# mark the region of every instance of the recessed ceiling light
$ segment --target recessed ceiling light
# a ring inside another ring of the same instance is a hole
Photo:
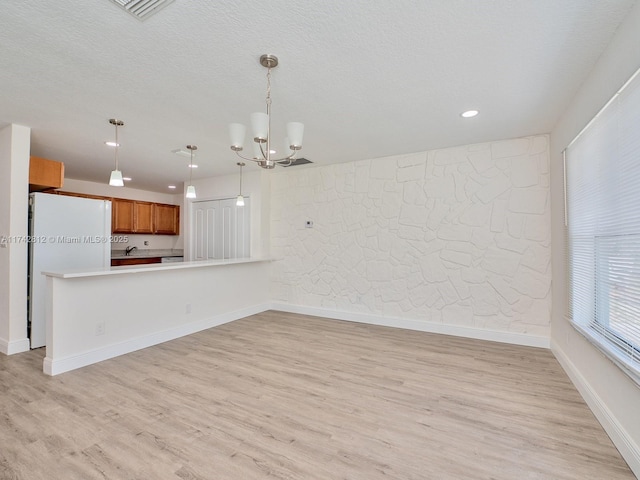
[[[276,150],[272,149],[270,150],[270,154],[275,154],[277,153]]]
[[[465,118],[470,118],[475,116],[478,115],[479,111],[475,110],[469,110],[462,113],[461,114],[462,117]]]
[[[105,145],[112,147],[120,146],[120,144],[115,142],[109,141],[104,141]]]
[[[198,165],[196,164],[188,164],[190,165],[186,165],[190,168],[198,168]]]
[[[133,179],[130,177],[123,177],[123,180],[126,181],[130,181]]]
[[[169,185],[168,188],[171,189],[176,189],[176,186],[174,185]]]

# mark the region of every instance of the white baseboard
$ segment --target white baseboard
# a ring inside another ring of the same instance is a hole
[[[633,440],[619,421],[573,363],[559,346],[554,341],[551,347],[553,353],[585,401],[613,442],[616,447],[635,475],[640,479],[640,446]]]
[[[8,341],[0,337],[0,353],[7,355],[11,355],[31,350],[30,349],[30,342],[28,338],[20,339],[21,340]]]
[[[311,307],[281,303],[272,303],[272,309],[285,312],[302,314],[383,326],[463,337],[520,345],[544,348],[550,348],[550,341],[548,337],[467,327],[393,317],[386,317],[378,315],[348,312],[316,307]]]
[[[56,359],[45,357],[43,364],[44,373],[52,376],[89,365],[135,351],[188,335],[271,309],[269,303],[249,307],[219,315],[159,332],[155,332],[145,336],[101,347],[82,354]]]

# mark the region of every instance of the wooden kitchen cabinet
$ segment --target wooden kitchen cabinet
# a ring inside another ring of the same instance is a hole
[[[29,164],[29,189],[31,192],[36,191],[40,191],[52,188],[62,188],[64,180],[64,163],[39,157],[31,156]]]
[[[112,233],[133,233],[134,225],[134,201],[131,200],[112,198]]]
[[[162,204],[154,204],[154,233],[158,234],[175,235],[179,234],[180,217],[179,215],[180,207],[176,205]]]
[[[52,191],[47,193],[54,194],[108,200],[112,201],[112,234],[148,234],[171,235],[180,235],[180,205],[164,204],[126,199],[63,191]]]
[[[111,259],[111,266],[124,266],[161,263],[161,257],[146,257],[138,258],[132,257],[134,258],[120,259]]]
[[[150,202],[142,202],[134,201],[134,230],[130,233],[145,234],[151,234],[155,233],[154,229],[153,214],[153,210],[154,204]]]
[[[112,233],[147,234],[154,234],[153,215],[153,203],[149,202],[142,202],[126,199],[112,198]]]

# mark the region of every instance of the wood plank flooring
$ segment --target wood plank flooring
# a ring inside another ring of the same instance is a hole
[[[55,377],[42,375],[43,349],[7,357],[0,354],[0,479],[30,480],[49,479],[244,480],[267,478],[313,480],[506,479],[611,480],[635,478],[551,353],[547,350],[457,338],[276,312],[267,312]]]

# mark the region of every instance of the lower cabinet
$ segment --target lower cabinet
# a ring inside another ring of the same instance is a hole
[[[111,266],[122,266],[133,265],[152,264],[161,263],[161,257],[152,257],[148,258],[138,258],[116,259],[111,259]]]

